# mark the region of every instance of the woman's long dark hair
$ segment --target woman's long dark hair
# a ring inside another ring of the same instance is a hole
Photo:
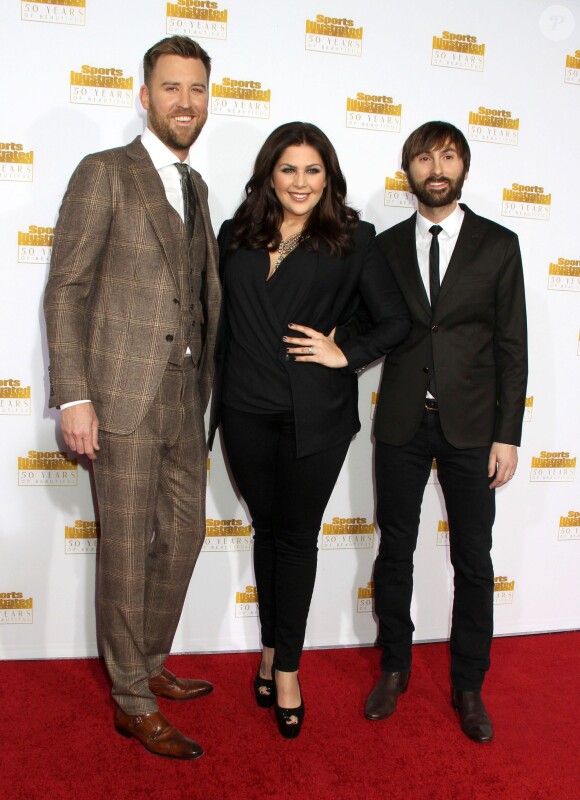
[[[347,188],[334,147],[326,135],[315,125],[303,122],[289,122],[275,129],[267,138],[257,156],[252,176],[245,188],[246,197],[234,215],[231,249],[235,250],[241,246],[251,249],[277,250],[281,240],[280,227],[283,220],[283,209],[271,185],[273,172],[285,149],[291,146],[308,145],[315,149],[323,162],[326,173],[326,185],[321,198],[310,214],[303,230],[304,237],[309,237],[306,245],[317,251],[321,242],[326,242],[332,253],[345,254],[352,251],[352,233],[358,222],[359,214],[345,203]]]

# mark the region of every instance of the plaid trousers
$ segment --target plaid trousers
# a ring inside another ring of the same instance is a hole
[[[94,469],[101,532],[97,581],[97,609],[100,648],[111,678],[113,697],[126,714],[143,714],[157,711],[157,701],[148,688],[148,679],[159,673],[170,651],[192,573],[205,536],[205,503],[207,452],[197,370],[189,358],[182,367],[168,365],[159,389],[147,414],[134,432],[126,436],[100,431],[100,447]]]

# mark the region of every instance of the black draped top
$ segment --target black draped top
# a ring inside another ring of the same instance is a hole
[[[222,404],[239,410],[256,413],[294,410],[298,457],[321,451],[353,436],[360,427],[357,398],[358,392],[355,370],[382,356],[406,336],[410,328],[406,307],[389,267],[380,256],[374,244],[374,226],[361,221],[353,233],[354,252],[344,256],[332,255],[324,245],[316,253],[304,242],[284,259],[275,273],[268,280],[269,256],[265,250],[250,250],[243,247],[230,252],[232,221],[225,221],[218,236],[224,298],[216,351],[216,375],[210,431],[210,442],[219,421],[219,410]],[[332,369],[315,363],[297,362],[286,351],[287,345],[281,340],[284,335],[300,336],[287,327],[289,323],[305,325],[327,335],[337,326],[336,341],[348,360],[348,368]],[[355,312],[361,296],[374,324],[363,334],[346,338],[342,329]]]

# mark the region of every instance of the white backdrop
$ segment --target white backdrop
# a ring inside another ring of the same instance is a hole
[[[498,634],[577,628],[580,624],[578,561],[580,553],[580,500],[576,478],[580,349],[580,245],[576,196],[580,182],[578,143],[580,96],[580,3],[556,5],[540,0],[490,0],[484,5],[466,0],[440,0],[435,15],[431,0],[332,0],[274,3],[263,0],[141,0],[137,3],[114,0],[3,0],[2,9],[0,164],[0,492],[0,658],[23,658],[95,655],[94,601],[96,531],[87,464],[68,461],[58,427],[58,413],[47,410],[47,358],[42,306],[53,227],[68,177],[84,154],[125,143],[141,132],[145,117],[138,100],[142,53],[162,36],[179,31],[198,39],[213,58],[211,113],[206,128],[192,151],[192,162],[210,185],[210,203],[215,230],[236,208],[259,146],[273,127],[296,118],[320,124],[335,144],[349,185],[349,201],[381,231],[411,214],[412,201],[399,171],[401,143],[416,126],[429,119],[448,119],[469,134],[473,162],[463,199],[472,209],[513,229],[520,235],[527,286],[531,365],[520,467],[510,486],[497,492],[498,518],[493,534]],[[376,631],[372,610],[372,566],[378,542],[373,522],[371,418],[381,370],[377,364],[359,378],[362,426],[324,516],[317,583],[307,633],[307,647],[373,642]],[[218,442],[209,461],[208,530],[174,646],[175,651],[253,650],[259,643],[249,521],[229,482]],[[434,471],[425,495],[416,565],[415,619],[417,640],[448,638],[452,580],[444,508]]]

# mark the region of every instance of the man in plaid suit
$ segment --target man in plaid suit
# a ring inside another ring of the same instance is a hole
[[[44,303],[50,359],[51,406],[60,407],[63,436],[68,448],[93,460],[101,531],[97,587],[97,606],[100,646],[111,678],[117,731],[140,741],[149,752],[176,758],[198,758],[203,752],[200,746],[174,728],[158,709],[157,696],[178,700],[192,699],[211,692],[209,682],[179,679],[164,667],[180,617],[188,585],[205,533],[206,446],[203,419],[213,379],[213,353],[220,301],[216,240],[211,227],[205,182],[188,166],[189,150],[207,120],[210,57],[190,38],[176,35],[155,44],[145,55],[140,101],[147,112],[147,129],[129,145],[87,156],[73,173],[60,210]]]

